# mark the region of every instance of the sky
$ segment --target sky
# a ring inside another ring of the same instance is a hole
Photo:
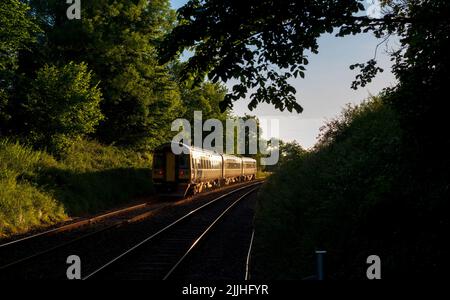
[[[308,56],[309,63],[306,67],[305,79],[299,78],[289,82],[297,89],[296,100],[305,109],[301,114],[278,111],[269,104],[261,104],[251,112],[247,107],[249,99],[242,99],[235,102],[233,110],[235,115],[242,116],[246,114],[254,115],[261,119],[278,120],[279,124],[278,136],[273,136],[286,141],[296,141],[305,148],[311,148],[315,143],[321,127],[329,120],[337,117],[348,103],[355,104],[360,103],[372,95],[377,95],[385,88],[395,85],[396,81],[391,71],[392,64],[387,49],[394,49],[398,47],[398,41],[392,37],[387,44],[379,47],[376,58],[380,67],[385,71],[380,74],[367,86],[356,91],[351,89],[351,85],[358,71],[348,69],[351,64],[366,62],[374,57],[376,47],[382,41],[377,39],[371,34],[361,34],[356,36],[336,37],[331,33],[323,36],[318,40],[319,46],[319,55],[312,54]],[[171,0],[172,7],[176,9],[182,6],[187,0]],[[264,132],[263,137],[269,138],[270,132]],[[228,88],[232,88],[232,81],[226,84]]]

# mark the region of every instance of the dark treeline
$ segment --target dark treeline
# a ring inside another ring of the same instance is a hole
[[[260,206],[257,224],[260,234],[257,238],[257,262],[259,275],[263,278],[304,279],[316,275],[314,250],[326,250],[326,275],[328,279],[367,279],[367,257],[376,253],[381,259],[381,277],[391,279],[445,279],[449,262],[447,241],[449,224],[450,172],[448,111],[446,107],[450,69],[449,53],[450,49],[450,21],[446,16],[450,11],[449,1],[385,1],[393,5],[393,20],[397,15],[409,21],[382,24],[376,27],[379,33],[400,35],[401,48],[392,54],[394,64],[393,71],[399,82],[397,86],[387,89],[378,97],[356,107],[349,107],[337,118],[326,125],[314,150],[289,160],[271,180],[260,197]],[[354,85],[365,84],[378,72],[374,61],[359,65],[363,72]]]

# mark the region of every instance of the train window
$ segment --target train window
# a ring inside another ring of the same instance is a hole
[[[179,158],[179,168],[181,168],[185,169],[189,168],[189,156],[185,155],[180,155]]]
[[[155,153],[153,159],[154,168],[157,169],[163,169],[164,165],[163,167],[164,161],[164,157],[163,153]]]

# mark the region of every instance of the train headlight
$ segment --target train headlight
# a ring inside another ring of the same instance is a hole
[[[156,170],[155,169],[154,174],[157,176],[164,176],[164,170],[160,169]]]
[[[184,179],[185,179],[189,178],[189,174],[188,170],[180,169],[178,174],[179,176],[177,177]]]

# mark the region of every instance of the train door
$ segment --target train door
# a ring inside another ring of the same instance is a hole
[[[171,152],[166,152],[166,181],[170,182],[174,182],[175,180],[176,173],[175,170],[175,155]]]

